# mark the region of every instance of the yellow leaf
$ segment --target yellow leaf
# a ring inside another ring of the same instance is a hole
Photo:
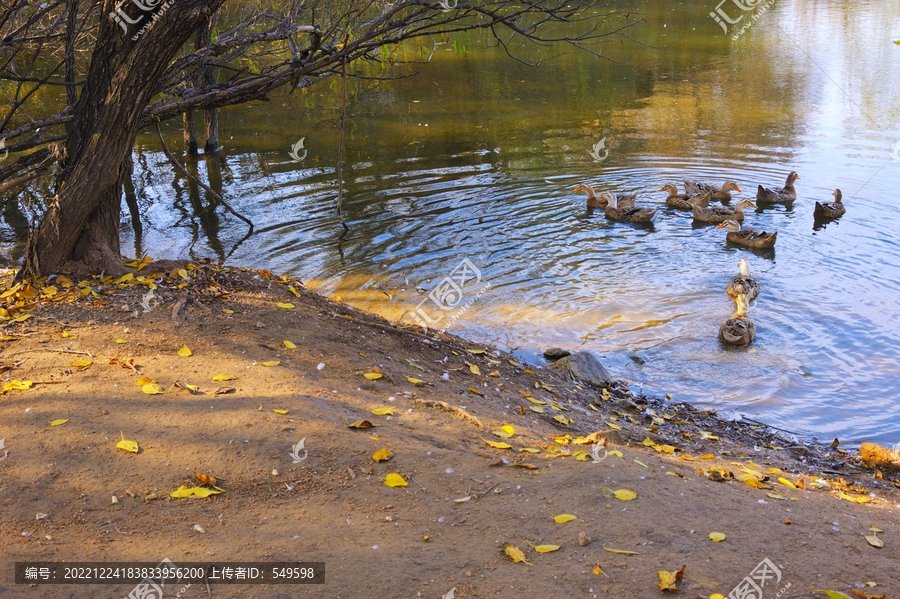
[[[529,406],[529,410],[530,410],[537,413],[543,413],[543,407],[539,406]]]
[[[559,422],[560,424],[567,425],[571,423],[572,421],[561,415],[558,415],[553,418],[553,420]]]
[[[532,545],[534,550],[539,553],[547,553],[557,551],[561,547],[558,545],[547,544],[545,545],[540,545],[536,546]]]
[[[645,468],[649,469],[649,466],[639,460],[635,459],[634,462],[635,463]]]
[[[3,388],[6,390],[25,390],[29,389],[33,385],[32,381],[23,381],[14,379],[10,383],[6,383]]]
[[[526,447],[524,448],[520,448],[521,453],[522,452],[535,453],[539,453],[540,451],[539,449]]]
[[[625,501],[629,501],[634,499],[637,497],[637,493],[631,490],[625,489],[615,490],[614,493],[615,497],[621,500]]]
[[[273,413],[274,412],[278,414],[284,415],[288,413],[288,410],[284,409],[273,409]]]
[[[621,426],[611,423],[607,422],[606,425],[611,428],[615,430],[621,430],[622,428]]]
[[[171,493],[170,496],[174,498],[181,498],[188,497],[192,495],[203,498],[216,494],[220,494],[222,492],[220,491],[199,487],[186,488],[183,484],[179,489]]]
[[[795,485],[785,478],[779,476],[778,481],[779,482],[791,488],[795,489],[797,488]]]
[[[882,540],[875,535],[866,535],[865,537],[869,544],[877,548],[883,548],[884,544]]]
[[[296,297],[300,298],[301,296],[294,287],[295,286],[290,286],[289,289]]]
[[[385,408],[379,408],[372,410],[373,415],[384,416],[393,415],[394,407],[389,407]]]
[[[365,428],[371,428],[375,426],[370,422],[366,420],[362,420],[349,424],[348,428],[360,429]]]
[[[418,384],[424,382],[420,379],[409,377],[407,377],[408,382],[409,382],[415,385],[416,384]]]
[[[55,426],[59,426],[64,424],[68,422],[68,419],[59,419],[51,422],[50,425],[51,427]]]
[[[276,303],[277,307],[287,309],[291,309],[295,308],[294,304],[287,302],[278,302],[280,303]]]
[[[750,477],[743,481],[749,486],[759,489],[766,488],[766,485],[754,477],[750,476]]]
[[[869,498],[864,496],[854,497],[847,495],[843,493],[839,493],[839,497],[844,500],[852,502],[861,504],[870,502],[872,500]]]
[[[482,438],[482,440],[492,447],[499,449],[507,449],[512,447],[512,446],[506,443],[500,443],[487,440]]]
[[[725,540],[726,536],[724,533],[717,532],[713,532],[709,534],[709,538],[714,541],[716,542],[720,542],[724,540]]]
[[[515,433],[515,431],[513,427],[509,425],[505,425],[500,428],[500,430],[501,430],[507,433],[508,433],[509,436],[513,436]]]
[[[140,377],[136,383],[137,385],[142,386],[155,383],[156,381],[151,379],[147,377]]]
[[[556,515],[553,519],[557,523],[564,523],[578,519],[575,515],[566,514]]]
[[[374,380],[379,379],[383,377],[383,374],[379,373],[373,373],[369,372],[371,373],[364,373],[364,377],[370,380]]]
[[[637,552],[625,550],[620,550],[607,548],[603,544],[603,549],[609,552],[625,555],[639,555],[639,553]]]
[[[478,375],[482,374],[478,366],[474,364],[470,366],[470,371],[474,374]]]
[[[624,457],[621,451],[617,450],[610,450],[612,451],[608,451],[607,455],[610,456],[616,456],[622,458]]]
[[[717,593],[713,593],[715,594],[710,595],[709,599],[727,599],[724,595]]]
[[[178,275],[183,279],[188,277],[188,274],[186,270],[184,269],[179,269],[178,271]]]
[[[661,448],[664,453],[673,454],[674,454],[676,448],[670,445],[664,445],[666,444],[662,445],[661,444]]]
[[[526,373],[534,375],[536,375],[536,372],[532,370],[526,369],[522,370]]]
[[[576,460],[579,461],[587,461],[591,457],[585,453],[583,454],[577,455]]]
[[[466,351],[474,355],[485,354],[486,352],[485,350],[479,349],[467,349]]]
[[[506,544],[504,551],[510,558],[515,564],[521,562],[527,565],[533,565],[526,561],[524,552],[520,549],[511,545],[512,544]]]
[[[0,335],[0,341],[10,341],[15,340],[18,338],[16,336],[10,335]],[[62,331],[64,332],[60,335],[63,337],[68,337],[68,331]]]
[[[280,364],[280,361],[276,360],[274,361],[270,361],[262,362],[261,365],[268,367],[276,366]]]
[[[222,381],[235,380],[236,376],[219,374],[220,375],[216,375],[211,379],[214,381]]]
[[[223,313],[228,314],[234,314],[234,311],[229,309],[222,309]]]
[[[491,433],[499,437],[504,438],[510,438],[512,435],[507,432],[503,430],[495,430],[490,432],[493,432]]]
[[[118,344],[125,344],[127,341],[123,339],[117,339],[116,342]]]
[[[178,351],[178,355],[184,357],[188,357],[192,355],[192,351],[189,349],[187,345],[183,345]]]
[[[826,594],[829,599],[851,599],[850,597],[842,593],[828,590],[814,590],[813,593],[822,593]]]
[[[120,431],[120,435],[122,435],[122,440],[116,444],[116,447],[125,451],[133,453],[138,453],[139,450],[137,442],[126,440],[125,441],[124,436]]]
[[[56,284],[57,284],[64,288],[71,288],[74,284],[72,280],[68,278],[63,275],[59,275],[56,279]]]
[[[377,462],[385,461],[390,459],[393,455],[391,451],[387,448],[383,448],[378,450],[373,454],[372,458]]]
[[[699,459],[714,459],[714,454],[704,454],[706,455],[699,456]]]
[[[151,384],[146,384],[142,386],[142,392],[146,394],[161,394],[165,393],[162,387],[156,384],[150,383]]]
[[[546,405],[547,402],[540,400],[534,398],[528,395],[527,400],[530,402],[534,404],[541,405]]]
[[[93,361],[89,360],[82,360],[80,361],[70,362],[70,365],[76,367],[81,368],[85,368],[91,365]]]
[[[296,349],[297,345],[290,341],[284,339],[283,343],[286,348],[291,349]]]
[[[390,487],[408,486],[408,483],[404,480],[402,476],[396,473],[389,473],[386,477],[384,484]]]
[[[472,392],[477,395],[484,397],[484,394],[473,387],[470,386],[469,389]]]
[[[659,586],[661,591],[670,590],[678,592],[677,581],[682,579],[686,566],[684,566],[678,571],[658,571],[659,579]]]
[[[599,575],[604,574],[602,575],[609,577],[602,570],[599,565],[596,565],[592,572],[596,575]]]

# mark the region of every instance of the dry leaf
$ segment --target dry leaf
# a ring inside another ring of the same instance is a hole
[[[33,382],[28,380],[24,381],[14,379],[10,382],[5,384],[4,387],[5,390],[28,390],[32,386]]]
[[[539,406],[529,406],[529,409],[534,412],[539,413],[543,413],[543,407]]]
[[[390,487],[396,487],[401,486],[406,487],[408,484],[401,475],[394,473],[389,473],[386,477],[384,484]]]
[[[192,355],[192,351],[189,349],[187,345],[183,345],[178,351],[178,355],[184,357],[188,357]]]
[[[236,376],[219,374],[220,375],[216,375],[211,379],[214,381],[220,382],[221,381],[236,380]]]
[[[482,438],[482,440],[492,447],[499,449],[508,449],[512,447],[512,446],[506,443],[490,441]]]
[[[794,489],[798,489],[797,488],[793,483],[786,479],[782,477],[780,477],[776,480],[781,483]]]
[[[379,373],[373,373],[369,372],[371,373],[364,373],[364,377],[370,380],[374,380],[379,379],[383,377],[383,374]]]
[[[68,419],[59,419],[51,422],[50,424],[51,428],[53,426],[59,426],[64,424],[68,422]]]
[[[142,386],[149,384],[153,384],[157,382],[156,381],[147,377],[140,377],[136,383],[137,385]]]
[[[625,501],[629,501],[634,499],[637,497],[637,493],[631,490],[625,489],[620,489],[613,492],[614,496],[621,500]]]
[[[478,366],[474,364],[470,366],[470,372],[471,372],[476,375],[480,375],[482,373],[481,372]]]
[[[649,469],[649,466],[639,460],[635,459],[634,458],[633,462],[645,468]]]
[[[288,411],[287,409],[273,409],[273,412],[278,414],[285,415],[289,412]]]
[[[482,397],[484,397],[484,394],[476,389],[476,388],[470,386],[469,389],[471,392]]]
[[[840,499],[852,502],[861,504],[870,502],[872,500],[868,497],[862,496],[854,497],[847,495],[843,493],[839,493]]]
[[[262,362],[261,365],[268,367],[276,366],[280,364],[280,361],[276,360],[272,361],[270,361]]]
[[[199,487],[193,487],[189,489],[183,485],[180,488],[170,494],[171,497],[176,498],[181,498],[188,497],[192,495],[203,498],[209,497],[210,495],[219,494],[222,492],[220,491]]]
[[[474,355],[485,354],[486,352],[485,350],[479,349],[467,349],[466,351]]]
[[[471,496],[467,496],[462,498],[454,499],[454,502],[459,503],[464,503],[469,501],[473,498]]]
[[[70,366],[71,366],[84,369],[92,364],[92,360],[82,360],[80,361],[70,362]]]
[[[601,574],[608,577],[602,570],[598,563],[593,570],[593,574],[597,575],[601,575]]]
[[[378,450],[373,454],[372,458],[377,462],[386,461],[390,459],[393,455],[391,451],[387,448],[383,448]]]
[[[393,415],[394,407],[388,407],[384,408],[379,408],[372,410],[372,414],[380,416],[384,416]]]
[[[531,545],[536,552],[541,553],[547,553],[557,551],[561,547],[558,545],[547,544],[545,545],[539,545],[537,546]]]
[[[714,541],[716,542],[720,542],[724,540],[725,540],[726,536],[724,533],[717,532],[713,532],[709,534],[709,538]]]
[[[578,519],[575,515],[566,514],[556,515],[553,519],[557,523],[564,523]]]
[[[842,593],[828,590],[814,590],[813,593],[823,593],[827,595],[831,599],[852,599],[852,598]]]
[[[146,394],[162,394],[166,391],[160,386],[156,384],[146,384],[142,386],[142,392]]]
[[[297,345],[290,341],[284,339],[283,343],[286,348],[291,349],[296,349]]]
[[[611,428],[615,430],[621,430],[622,428],[621,426],[608,422],[607,421],[606,425]]]
[[[865,537],[869,544],[877,548],[883,548],[884,544],[882,540],[873,534],[874,535],[866,535]]]
[[[521,453],[522,452],[535,453],[539,453],[540,451],[539,449],[535,448],[523,447],[525,448],[520,448]]]
[[[348,424],[348,428],[360,429],[365,428],[372,428],[374,425],[367,420],[363,420]]]
[[[714,459],[714,454],[704,454],[706,455],[699,456],[699,459]]]
[[[280,303],[276,303],[277,307],[287,309],[291,309],[295,308],[294,304],[287,302],[278,302]]]
[[[524,552],[520,549],[511,545],[512,544],[507,544],[504,551],[510,558],[515,564],[521,562],[527,565],[533,565],[526,561]]]
[[[613,549],[608,548],[603,545],[603,549],[609,552],[625,555],[639,555],[639,553],[637,552],[625,550],[621,550]]]
[[[677,581],[681,580],[686,569],[686,565],[679,570],[670,572],[664,571],[658,571],[659,579],[659,586],[661,591],[670,590],[677,592],[679,591],[676,585]]]
[[[203,483],[212,486],[216,486],[217,480],[214,476],[201,474],[196,471],[197,470],[192,469],[196,477]]]
[[[138,453],[139,449],[137,443],[133,441],[125,440],[122,432],[120,430],[120,433],[122,440],[116,444],[116,447],[125,451],[133,453]]]

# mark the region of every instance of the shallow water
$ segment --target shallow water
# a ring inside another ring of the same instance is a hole
[[[254,220],[257,232],[245,240],[246,226],[226,213],[205,210],[209,200],[172,171],[151,135],[139,137],[135,176],[141,231],[123,214],[123,253],[168,258],[207,256],[293,274],[320,291],[396,319],[419,306],[451,332],[509,349],[538,364],[542,349],[554,345],[596,350],[615,373],[636,382],[633,387],[738,413],[826,441],[900,443],[900,255],[899,164],[889,153],[900,138],[900,36],[900,2],[787,0],[775,3],[735,41],[708,16],[715,3],[631,2],[628,23],[644,17],[628,34],[648,46],[615,39],[601,50],[616,63],[569,50],[537,71],[509,60],[480,34],[454,38],[466,51],[444,42],[420,75],[386,84],[353,82],[347,135],[344,214],[351,232],[343,233],[335,218],[338,95],[325,84],[254,106],[223,110],[220,161],[198,164],[234,207]],[[661,185],[687,177],[719,183],[733,178],[751,200],[758,184],[780,186],[791,169],[800,173],[796,203],[749,212],[745,225],[780,233],[774,251],[756,252],[725,244],[724,230],[694,225],[689,214],[665,209]],[[723,289],[745,256],[763,289],[751,312],[759,334],[750,351],[723,349],[717,340],[718,327],[735,309]],[[661,207],[651,228],[615,223],[585,209],[585,197],[571,191],[582,180],[600,189],[640,193],[639,204]],[[451,324],[452,311],[440,311],[426,295],[466,259],[480,271],[481,281],[468,280],[459,302],[471,306]],[[814,231],[813,202],[828,201],[839,186],[849,210],[841,220]],[[307,157],[293,164],[288,151],[302,136]],[[588,152],[603,138],[606,144],[596,161]],[[168,135],[174,148],[181,134],[171,125]],[[740,11],[730,3],[722,6],[735,18]]]

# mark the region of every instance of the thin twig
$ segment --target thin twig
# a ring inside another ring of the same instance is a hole
[[[424,486],[411,476],[409,478],[423,489],[423,491],[427,491]]]
[[[157,119],[156,126],[158,136],[165,154],[179,172],[200,186],[210,194],[216,201],[220,203],[230,212],[235,216],[248,224],[252,233],[254,225],[251,221],[233,209],[224,199],[224,198],[186,170],[184,166],[180,164],[173,154],[169,150],[162,136],[159,122]]]
[[[16,352],[5,357],[9,357],[22,354],[34,352],[41,352],[46,351],[50,352],[67,353],[85,355],[94,358],[90,352],[61,349],[47,348],[42,348],[40,349],[33,349]]]
[[[337,215],[341,224],[345,230],[349,231],[348,225],[344,222],[342,214],[343,184],[343,173],[342,175],[345,120],[347,99],[347,84],[346,61],[346,56],[342,58],[342,99],[340,123],[340,130],[337,174],[339,189],[337,204]],[[348,41],[345,37],[345,46]]]

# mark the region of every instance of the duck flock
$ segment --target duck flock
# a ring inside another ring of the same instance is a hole
[[[723,206],[709,206],[710,200],[731,201],[733,191],[742,192],[735,181],[726,181],[722,186],[684,179],[684,193],[679,193],[676,185],[669,183],[659,190],[669,193],[665,202],[668,207],[692,212],[694,220],[709,223],[719,223],[717,229],[727,228],[726,241],[742,246],[759,249],[773,248],[777,239],[777,233],[741,227],[745,208],[757,208],[757,204],[791,204],[797,196],[794,184],[800,178],[797,172],[791,171],[783,188],[769,188],[758,185],[756,204],[748,199],[741,199],[733,209]],[[731,280],[726,290],[737,306],[736,314],[720,325],[719,339],[726,344],[742,347],[749,345],[755,339],[756,327],[746,314],[750,302],[757,297],[761,286],[750,274],[748,261],[743,257],[739,262],[740,273]],[[606,191],[597,195],[591,185],[583,183],[574,189],[574,193],[586,193],[588,208],[603,208],[609,220],[634,223],[649,223],[654,217],[658,209],[635,206],[637,194],[614,194]],[[814,216],[817,221],[837,219],[845,213],[841,191],[837,189],[833,192],[834,202],[826,203],[815,202]]]

